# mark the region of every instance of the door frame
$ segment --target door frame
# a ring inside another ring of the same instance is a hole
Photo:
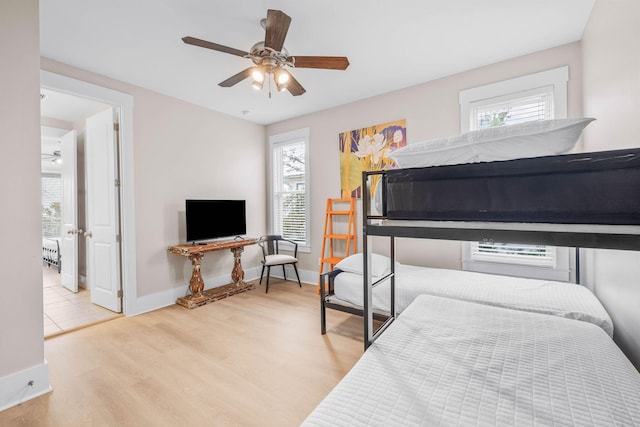
[[[136,257],[134,184],[133,177],[134,164],[133,157],[133,96],[125,93],[43,70],[40,70],[40,85],[44,88],[71,95],[92,100],[113,106],[118,112],[120,119],[119,129],[120,145],[119,159],[120,165],[120,204],[121,234],[121,261],[120,270],[123,295],[123,313],[128,316],[140,313],[137,304]]]

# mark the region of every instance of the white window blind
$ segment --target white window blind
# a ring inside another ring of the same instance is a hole
[[[46,174],[42,174],[42,235],[45,237],[59,237],[61,229],[61,215],[62,185],[60,175]]]
[[[279,139],[277,135],[271,138],[271,232],[282,236],[298,243],[302,249],[309,246],[308,194],[306,190],[308,185],[307,137],[299,137]]]
[[[481,102],[476,102],[471,104],[471,129],[481,129],[499,126],[516,124],[531,121],[552,119],[554,117],[553,110],[553,87],[549,87],[532,90],[527,93],[518,93],[491,99],[492,100]]]
[[[556,262],[556,257],[555,248],[550,246],[507,243],[481,242],[473,242],[471,245],[471,255],[473,261],[495,262],[555,268]]]

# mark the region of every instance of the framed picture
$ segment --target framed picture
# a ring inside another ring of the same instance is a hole
[[[362,172],[397,168],[395,161],[388,157],[391,152],[406,145],[406,120],[402,119],[365,128],[339,133],[341,187],[341,197],[349,197],[362,198]],[[375,180],[372,185],[373,192],[377,183]]]

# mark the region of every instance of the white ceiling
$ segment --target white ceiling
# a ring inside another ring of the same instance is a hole
[[[526,54],[580,40],[595,0],[406,0],[394,2],[381,0],[272,0],[121,0],[99,1],[73,0],[40,0],[40,31],[42,56],[258,123],[267,124],[344,104]],[[284,45],[291,55],[348,56],[351,66],[345,71],[306,69],[294,69],[292,73],[308,92],[298,97],[275,91],[270,100],[266,89],[260,92],[253,90],[248,79],[230,88],[218,87],[218,83],[251,65],[249,59],[184,44],[180,39],[188,35],[246,51],[265,36],[259,21],[266,16],[267,9],[281,9],[293,19]]]
[[[109,106],[91,100],[46,89],[41,89],[41,117],[51,118],[68,122],[68,128],[73,128],[73,122],[80,120],[92,114],[103,110]]]

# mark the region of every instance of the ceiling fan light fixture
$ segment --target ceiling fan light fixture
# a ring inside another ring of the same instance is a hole
[[[277,84],[280,85],[285,85],[286,87],[286,84],[289,80],[289,74],[285,71],[281,69],[277,69],[275,75],[275,79]]]
[[[252,87],[256,90],[262,90],[264,81],[259,82],[254,80],[252,83]]]
[[[259,67],[256,67],[252,72],[252,77],[255,83],[256,82],[261,84],[264,82],[265,78],[265,74],[263,70]]]
[[[279,92],[281,92],[287,89],[287,84],[285,83],[279,83],[277,79],[275,81],[276,87]]]

